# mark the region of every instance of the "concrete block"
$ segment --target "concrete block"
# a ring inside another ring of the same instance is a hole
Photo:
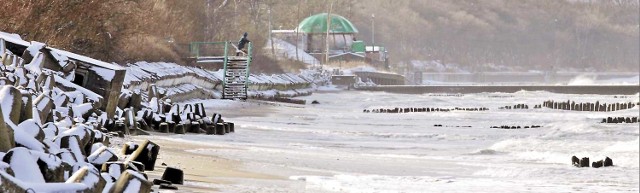
[[[138,172],[131,170],[125,170],[112,187],[109,193],[118,193],[125,192],[125,190],[136,190],[140,193],[146,193],[151,192],[152,183],[145,179],[144,175]]]

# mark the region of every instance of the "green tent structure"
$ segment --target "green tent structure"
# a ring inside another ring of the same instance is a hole
[[[299,24],[297,29],[301,32],[309,34],[323,33],[327,33],[327,21],[328,13],[321,13],[319,14],[313,15],[305,19]],[[347,19],[339,15],[331,14],[331,27],[329,33],[357,34],[358,32],[357,28]]]
[[[328,36],[329,55],[331,56],[351,52],[352,43],[355,41],[358,30],[349,20],[342,16],[334,14],[322,13],[310,16],[301,21],[295,31],[302,34],[302,39],[300,43],[305,52],[315,56],[320,59],[324,59],[323,55],[326,54],[325,48],[327,44],[327,29],[329,29]],[[328,16],[331,20],[330,27],[328,27]]]

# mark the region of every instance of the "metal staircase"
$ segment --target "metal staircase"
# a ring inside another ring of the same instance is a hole
[[[232,56],[227,58],[224,69],[223,92],[223,99],[247,99],[247,92],[250,61],[251,61],[251,57],[245,56]]]
[[[196,63],[209,63],[222,62],[224,66],[222,85],[222,99],[248,99],[247,91],[249,80],[249,70],[252,58],[252,45],[250,41],[247,45],[247,51],[246,53],[237,49],[237,48],[233,42],[193,42],[190,47],[191,51],[191,58],[195,59]],[[215,54],[201,55],[201,51],[205,50],[210,50],[223,49],[219,46],[224,46],[224,56],[216,56]],[[230,50],[236,51],[231,53]],[[208,49],[204,48],[208,46]]]

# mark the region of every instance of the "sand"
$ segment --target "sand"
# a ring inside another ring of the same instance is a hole
[[[230,148],[228,147],[221,147],[209,144],[197,143],[192,143],[176,140],[167,139],[174,134],[167,134],[154,132],[150,132],[151,136],[135,136],[131,139],[139,143],[147,138],[161,147],[156,163],[154,171],[147,171],[150,182],[154,179],[160,179],[166,167],[175,167],[183,170],[185,183],[184,185],[176,185],[179,191],[160,190],[158,186],[154,186],[154,191],[165,192],[218,192],[220,189],[214,188],[246,180],[270,181],[273,180],[286,180],[288,176],[277,176],[243,170],[241,161],[221,158],[216,156],[189,152],[188,150],[201,149],[213,149]],[[226,121],[244,117],[261,116],[266,116],[274,112],[275,108],[281,104],[270,102],[251,100],[247,102],[235,101],[221,101],[221,103],[204,104],[208,114],[217,113],[222,114]]]
[[[160,179],[166,167],[175,167],[183,170],[184,174],[185,185],[176,185],[181,192],[214,192],[218,190],[211,188],[204,188],[200,186],[191,186],[189,182],[195,182],[209,184],[227,184],[233,182],[223,179],[227,178],[276,179],[282,178],[275,176],[245,171],[241,169],[242,162],[225,159],[214,156],[191,153],[185,150],[208,148],[220,148],[203,144],[176,142],[177,141],[166,140],[156,136],[138,136],[133,138],[139,142],[145,139],[149,139],[161,147],[154,171],[147,171],[150,182],[154,179]],[[163,134],[153,133],[160,136]],[[153,188],[157,189],[158,185]]]

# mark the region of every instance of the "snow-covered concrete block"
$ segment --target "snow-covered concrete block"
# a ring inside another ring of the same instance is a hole
[[[106,147],[107,146],[102,146],[95,151],[90,155],[87,158],[88,162],[95,165],[101,165],[107,162],[111,162],[119,160],[118,159],[118,158],[114,152]]]
[[[130,129],[134,129],[138,128],[138,127],[134,112],[132,109],[128,108],[124,110],[124,114],[123,115],[125,119],[125,123]]]
[[[196,103],[195,106],[195,114],[201,117],[206,117],[206,114],[205,109],[203,103]]]
[[[21,130],[30,136],[34,138],[39,141],[41,141],[45,138],[45,134],[38,124],[37,124],[35,120],[31,119],[29,119],[24,121],[17,126],[17,128]]]
[[[34,101],[34,104],[37,110],[37,113],[40,120],[40,123],[46,123],[48,119],[52,119],[52,111],[54,107],[54,104],[50,97],[49,97],[44,94],[40,94]]]
[[[130,135],[130,128],[122,121],[119,120],[115,122],[113,127],[113,131],[120,132],[121,132],[126,135]]]
[[[150,192],[153,184],[144,178],[143,174],[136,172],[132,170],[126,170],[118,179],[113,186],[109,193],[129,192],[133,192],[146,193]]]
[[[89,116],[97,110],[96,106],[92,103],[82,103],[84,104],[76,105],[71,105],[71,107],[70,109],[74,112],[69,116],[76,117],[80,117],[86,120],[87,118],[88,120]]]
[[[31,151],[32,155],[37,158],[37,162],[39,166],[40,171],[42,174],[46,182],[64,182],[65,178],[65,171],[68,171],[71,167],[67,164],[66,164],[58,157],[53,154],[41,152]]]
[[[54,96],[53,99],[53,103],[54,103],[56,107],[66,107],[70,102],[69,103],[70,99],[65,93],[62,93],[62,94]]]
[[[0,61],[3,66],[11,66],[13,63],[13,58],[16,57],[16,56],[10,53],[3,53],[5,54],[1,55],[0,56],[2,60]]]
[[[126,92],[121,92],[120,96],[118,97],[117,106],[118,108],[123,109],[127,108],[129,105],[131,94]]]
[[[56,156],[60,158],[62,161],[63,162],[69,165],[74,165],[79,161],[75,158],[77,157],[72,153],[74,152],[67,148],[61,148],[59,152],[55,154],[57,155]]]
[[[28,187],[23,187],[23,182],[4,171],[0,169],[0,186],[3,192],[10,193],[18,193],[27,192]]]
[[[101,192],[104,190],[105,186],[108,183],[102,177],[98,171],[85,166],[73,173],[73,175],[65,182],[68,183],[79,183],[83,184],[88,188],[81,191],[84,192]]]
[[[129,166],[128,163],[126,163],[117,161],[115,162],[107,162],[102,165],[101,172],[105,172],[113,179],[119,179],[121,174],[126,170],[127,170]]]
[[[123,144],[120,154],[124,156],[129,155],[130,155],[138,149],[139,145],[137,143],[133,142],[128,142]]]
[[[145,170],[145,165],[143,163],[136,161],[128,161],[124,163],[127,163],[128,165],[128,169],[132,169],[132,170],[140,172],[144,172]],[[146,176],[145,174],[145,178],[146,180]]]
[[[0,152],[6,152],[15,147],[14,132],[12,128],[8,125],[5,122],[3,118],[0,118]],[[2,108],[0,108],[0,115],[3,113]]]
[[[25,182],[36,183],[45,183],[45,180],[40,170],[37,162],[38,158],[32,154],[30,150],[26,148],[22,147],[16,147],[7,152],[7,154],[3,157],[2,161],[10,165],[10,171],[7,172],[12,175],[16,178],[20,180]]]
[[[85,157],[84,148],[81,146],[80,141],[77,135],[68,135],[66,136],[58,137],[53,141],[57,144],[58,144],[60,148],[69,149],[69,151],[73,153],[72,155],[73,155],[76,161],[85,160]]]
[[[138,119],[137,118],[136,123],[139,127],[141,129],[147,131],[151,130],[151,131],[155,130],[149,126],[143,119]]]
[[[23,90],[22,94],[22,98],[23,104],[21,108],[22,109],[19,121],[22,122],[26,120],[34,118],[33,117],[33,100],[32,95],[24,90]]]
[[[45,51],[46,44],[40,42],[32,41],[29,46],[25,49],[22,55],[22,58],[28,63],[35,58],[38,54],[43,54],[41,53]]]
[[[102,147],[106,147],[106,146],[99,142],[94,142],[91,146],[91,148],[89,152],[90,152],[90,155],[93,154]]]
[[[74,125],[69,129],[65,131],[60,135],[57,137],[70,136],[77,136],[79,146],[82,150],[83,155],[87,155],[89,154],[85,151],[90,148],[90,147],[93,143],[94,132],[89,127],[84,124],[79,123]]]
[[[137,109],[141,109],[142,97],[139,89],[137,89],[133,91],[129,100],[129,104],[132,108]]]
[[[20,117],[22,108],[22,95],[20,91],[13,86],[9,86],[5,85],[0,88],[0,107],[3,113],[2,115],[6,122],[11,121],[12,124],[19,124]]]
[[[160,146],[148,140],[145,140],[144,142],[140,144],[138,148],[126,159],[129,161],[137,161],[142,163],[145,165],[145,169],[148,170],[153,171],[154,167],[160,148]]]
[[[6,44],[5,40],[1,38],[0,39],[0,57],[3,57],[6,52],[7,54]]]
[[[159,95],[157,87],[155,84],[151,84],[147,89],[148,92],[147,97],[150,101],[153,98],[160,98]]]

